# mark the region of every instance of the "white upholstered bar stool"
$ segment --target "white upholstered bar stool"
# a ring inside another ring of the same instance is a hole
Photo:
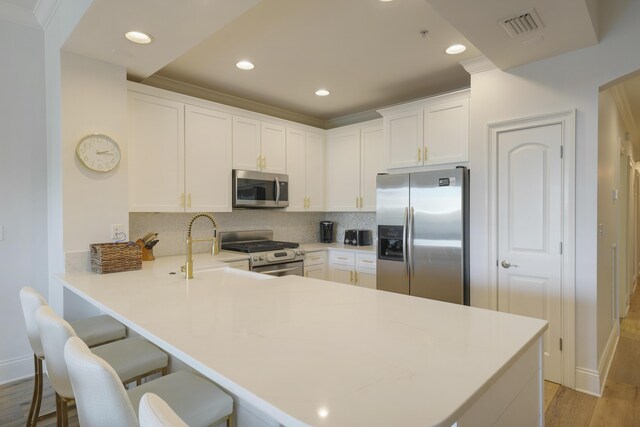
[[[35,316],[36,311],[40,307],[48,305],[45,299],[31,287],[23,287],[20,292],[20,299],[30,345],[34,354],[34,387],[31,405],[27,423],[27,427],[35,426],[40,419],[52,414],[39,415],[42,398],[43,380],[43,361],[44,355]],[[78,336],[90,347],[115,341],[125,338],[126,328],[114,319],[105,315],[101,315],[75,321],[70,323]]]
[[[176,414],[164,400],[154,393],[145,393],[142,397],[139,404],[138,416],[140,424],[140,427],[188,427],[186,423]]]
[[[107,362],[91,352],[79,338],[70,338],[65,345],[64,354],[76,399],[76,403],[80,425],[95,427],[120,426],[126,427],[139,425],[135,410],[145,393],[153,393],[165,400],[183,422],[192,427],[214,426],[226,420],[228,426],[232,425],[233,399],[214,384],[192,373],[181,371],[148,382],[127,392],[119,381],[116,372]]]
[[[73,403],[75,399],[64,357],[64,346],[69,337],[76,337],[75,333],[68,322],[56,315],[49,306],[39,307],[36,313],[36,321],[40,333],[48,374],[56,394],[56,408],[59,426],[68,426],[68,404]],[[119,381],[125,384],[135,381],[139,382],[141,378],[157,373],[166,374],[168,362],[168,356],[152,344],[141,339],[135,338],[129,338],[92,348],[92,352],[109,361],[117,373]]]

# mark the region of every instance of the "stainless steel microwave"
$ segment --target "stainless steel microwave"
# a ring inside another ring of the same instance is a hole
[[[288,175],[234,169],[232,176],[232,206],[235,208],[284,208],[289,206],[288,181]]]

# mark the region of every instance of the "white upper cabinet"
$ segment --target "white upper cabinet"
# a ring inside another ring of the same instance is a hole
[[[369,123],[358,126],[349,126],[344,129],[338,129],[330,131],[327,138],[327,164],[326,189],[327,211],[376,211],[376,175],[384,170],[382,151],[383,147],[383,129],[381,125]]]
[[[130,162],[129,186],[130,212],[181,212],[214,211],[219,212],[231,210],[231,141],[232,115],[221,112],[135,92],[129,92],[129,148]]]
[[[361,210],[365,211],[376,212],[376,178],[377,174],[383,172],[385,167],[383,153],[384,147],[383,128],[380,124],[376,126],[366,127],[361,130],[361,175],[360,182],[361,188],[360,192],[362,197],[361,204]]]
[[[306,142],[305,165],[306,174],[305,178],[307,202],[307,210],[314,211],[320,211],[324,210],[325,204],[325,138],[323,134],[312,132],[306,132]]]
[[[233,168],[247,170],[260,171],[262,164],[260,136],[261,136],[261,121],[237,116],[233,116]]]
[[[261,124],[261,143],[262,165],[262,172],[279,173],[285,174],[286,170],[286,139],[284,126],[263,122]]]
[[[324,153],[325,147],[323,134],[308,132],[297,129],[287,129],[286,155],[287,172],[289,179],[289,204],[288,211],[322,211],[324,207],[324,182],[325,170]]]
[[[327,211],[360,211],[360,129],[351,129],[351,130],[337,133],[330,133],[327,138],[326,149],[327,156],[326,179],[327,184],[326,193]]]
[[[305,156],[306,152],[305,131],[296,129],[287,129],[286,138],[286,172],[289,177],[289,204],[288,211],[303,211],[306,207],[306,190],[305,186],[306,178]]]
[[[232,130],[232,115],[204,108],[185,105],[185,166],[186,212],[222,212],[231,210],[231,204]]]
[[[234,115],[233,122],[233,168],[276,173],[285,173],[286,167],[286,145],[285,130],[283,126]]]
[[[395,113],[384,117],[384,141],[385,139],[384,151],[387,161],[387,168],[397,168],[419,166],[423,164],[422,158],[423,140],[423,109],[412,109]]]
[[[469,128],[469,89],[456,92],[381,110],[378,111],[383,115],[384,127],[384,160],[387,169],[394,169],[464,162],[468,162]]]
[[[129,92],[128,104],[129,204],[132,212],[175,212],[184,210],[184,104],[135,92]]]
[[[428,106],[424,112],[424,165],[464,162],[468,160],[469,120],[469,98],[463,98],[452,101]]]

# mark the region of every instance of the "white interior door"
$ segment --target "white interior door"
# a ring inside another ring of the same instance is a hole
[[[560,124],[549,125],[502,132],[498,134],[497,152],[498,156],[497,184],[498,198],[498,310],[505,312],[543,319],[549,321],[549,328],[543,339],[544,351],[544,376],[546,380],[562,383],[562,355],[561,351],[562,323],[562,284],[561,280],[562,266],[561,244],[562,236],[562,160],[561,156],[562,128]]]

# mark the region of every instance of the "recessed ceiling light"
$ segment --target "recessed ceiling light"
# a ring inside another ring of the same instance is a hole
[[[321,96],[321,97],[329,95],[331,93],[328,90],[324,89],[320,89],[314,92],[317,96]]]
[[[125,34],[126,38],[131,41],[138,44],[147,44],[151,43],[152,39],[150,36],[144,33],[136,31],[130,31]]]
[[[467,47],[461,44],[455,44],[453,45],[448,47],[445,52],[448,54],[453,55],[461,53],[465,51]]]
[[[380,0],[378,1],[385,2],[390,2],[394,0]]]
[[[239,61],[236,65],[237,68],[244,70],[251,70],[255,68],[254,64],[249,61],[245,60],[241,61]]]

